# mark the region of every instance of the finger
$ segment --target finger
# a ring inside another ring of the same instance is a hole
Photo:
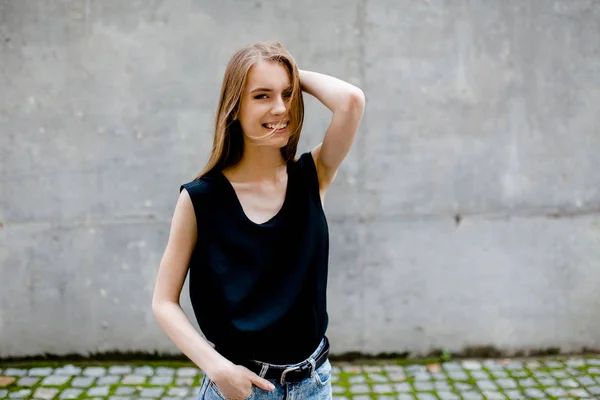
[[[255,385],[260,388],[269,391],[273,391],[275,388],[273,384],[267,380],[266,380],[251,372],[250,376],[249,377],[250,381]]]

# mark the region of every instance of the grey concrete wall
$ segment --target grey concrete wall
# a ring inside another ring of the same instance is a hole
[[[363,87],[368,99],[366,115],[357,140],[326,200],[332,240],[329,297],[333,351],[426,353],[441,346],[455,352],[474,346],[493,346],[506,352],[554,347],[567,352],[600,345],[600,2],[591,0],[533,1],[511,0],[438,0],[226,1],[3,0],[0,9],[0,357],[114,351],[178,352],[155,323],[150,307],[155,275],[163,252],[180,183],[190,180],[204,166],[211,143],[213,118],[224,67],[234,50],[245,43],[277,38],[292,51],[301,68],[330,73]],[[328,123],[329,113],[310,97],[300,151],[306,151],[319,142]],[[186,290],[182,301],[190,312]]]

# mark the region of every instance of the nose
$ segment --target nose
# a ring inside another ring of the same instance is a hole
[[[280,96],[277,96],[274,101],[272,112],[275,115],[281,115],[285,113],[286,109],[286,103],[284,99]]]

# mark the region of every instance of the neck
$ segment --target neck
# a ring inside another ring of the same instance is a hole
[[[286,168],[286,164],[282,156],[279,148],[268,147],[264,146],[257,146],[246,141],[244,145],[244,149],[242,158],[237,165],[230,169],[230,173],[239,177],[239,179],[248,180],[272,180],[277,181],[281,173],[285,173]]]

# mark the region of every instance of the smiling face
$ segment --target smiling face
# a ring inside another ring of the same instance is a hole
[[[255,145],[282,148],[289,142],[292,127],[288,126],[289,118],[288,112],[289,102],[292,91],[290,77],[287,70],[281,63],[266,61],[262,61],[252,66],[248,72],[246,84],[243,92],[238,116],[244,135],[244,141]]]

